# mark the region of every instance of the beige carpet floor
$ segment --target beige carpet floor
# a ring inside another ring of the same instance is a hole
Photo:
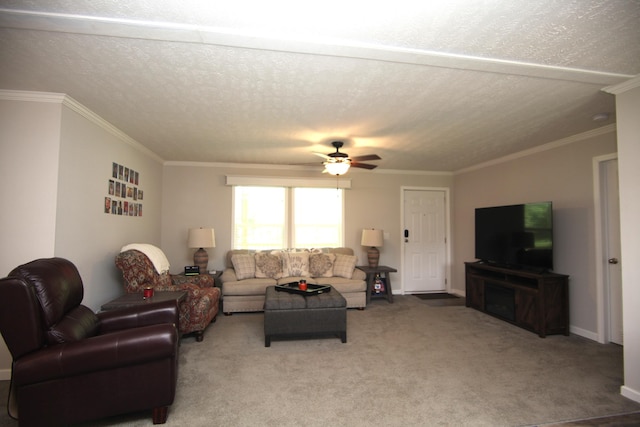
[[[622,347],[614,345],[603,345],[575,336],[552,336],[542,339],[536,335],[464,306],[464,299],[424,300],[411,296],[397,296],[393,304],[377,299],[364,311],[348,310],[348,342],[343,345],[338,338],[274,341],[269,349],[264,347],[262,313],[235,314],[229,317],[221,316],[207,329],[202,344],[188,337],[182,341],[177,397],[169,412],[168,426],[528,426],[639,412],[640,405],[621,396],[619,392],[622,381]],[[131,414],[85,424],[93,426],[151,426],[149,414]],[[17,422],[6,417],[6,407],[1,407],[0,426],[17,426]],[[0,399],[6,405],[6,385],[0,388]]]

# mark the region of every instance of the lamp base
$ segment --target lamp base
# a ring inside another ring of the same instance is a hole
[[[194,265],[198,266],[199,268],[199,274],[203,274],[207,272],[208,262],[208,254],[205,249],[201,248],[199,248],[194,254]]]
[[[375,247],[370,247],[367,252],[368,265],[373,268],[377,267],[379,262],[379,250]]]

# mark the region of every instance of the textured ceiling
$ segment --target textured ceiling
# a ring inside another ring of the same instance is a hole
[[[268,164],[295,164],[322,161],[311,152],[331,153],[330,140],[345,140],[344,150],[353,156],[377,153],[379,169],[438,171],[454,171],[613,123],[615,104],[613,96],[600,91],[603,87],[622,82],[640,73],[640,2],[625,0],[482,0],[365,2],[344,0],[312,3],[296,1],[237,1],[229,2],[146,0],[142,1],[83,0],[0,1],[0,89],[42,91],[68,94],[165,160]],[[594,122],[590,117],[601,112],[612,113],[608,121]]]

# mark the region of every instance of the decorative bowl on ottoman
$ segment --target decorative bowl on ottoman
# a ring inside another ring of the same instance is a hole
[[[289,283],[275,286],[277,292],[281,292],[281,291],[298,294],[304,296],[321,294],[322,293],[331,291],[331,286],[327,285],[307,284],[305,281],[304,287],[298,282],[291,282]]]

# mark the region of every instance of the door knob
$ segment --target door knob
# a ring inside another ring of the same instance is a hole
[[[609,260],[608,258],[608,263],[611,264],[618,264],[619,262],[620,261],[616,258],[610,258]]]

